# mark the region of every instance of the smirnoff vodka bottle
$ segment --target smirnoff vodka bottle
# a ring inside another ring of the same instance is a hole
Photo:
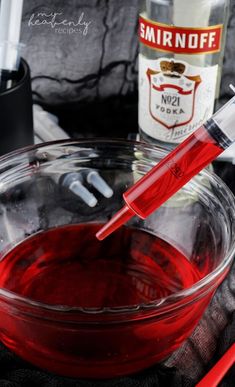
[[[139,24],[140,51],[139,58],[139,125],[141,138],[146,141],[161,144],[170,148],[181,142],[187,137],[212,115],[216,99],[218,98],[229,9],[229,0],[144,0],[142,6]]]

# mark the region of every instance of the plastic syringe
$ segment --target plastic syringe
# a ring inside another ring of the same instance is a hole
[[[200,127],[183,142],[164,158],[142,178],[128,190],[123,195],[125,203],[123,208],[113,216],[111,220],[102,227],[96,235],[99,240],[103,240],[110,234],[126,222],[131,218],[136,215],[142,219],[146,218],[172,196],[190,180],[194,176],[198,173],[235,141],[235,97],[234,97],[208,120],[205,124]]]
[[[22,46],[19,42],[20,40],[20,34],[22,18],[23,6],[23,0],[1,0],[0,3],[0,90],[3,91],[11,87],[16,75],[14,74],[18,71],[20,59],[20,55],[19,53]]]

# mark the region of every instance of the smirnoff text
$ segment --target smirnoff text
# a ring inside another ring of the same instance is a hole
[[[216,52],[220,51],[222,31],[222,25],[206,28],[195,29],[189,28],[184,28],[164,25],[152,22],[140,16],[139,33],[140,42],[157,50],[178,53],[188,53],[194,54]]]

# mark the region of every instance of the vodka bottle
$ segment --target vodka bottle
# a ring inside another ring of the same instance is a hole
[[[140,136],[143,140],[172,148],[186,138],[213,114],[215,102],[219,95],[219,91],[229,9],[229,0],[145,0],[142,4],[139,25],[140,50],[139,59],[139,124]]]

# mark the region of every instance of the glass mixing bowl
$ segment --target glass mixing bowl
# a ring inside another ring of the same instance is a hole
[[[123,204],[122,193],[141,177],[166,154],[164,150],[135,142],[104,140],[55,142],[16,151],[0,159],[0,339],[9,348],[23,358],[38,366],[56,373],[73,377],[92,378],[110,378],[135,372],[166,359],[190,334],[198,322],[217,288],[228,272],[233,259],[235,248],[235,200],[229,189],[217,176],[205,171],[192,180],[177,194],[145,220],[135,217],[124,227],[102,242],[95,239],[95,233]],[[90,171],[97,171],[113,190],[113,195],[107,198],[100,194],[88,178]],[[89,206],[77,195],[82,184],[98,199]]]

